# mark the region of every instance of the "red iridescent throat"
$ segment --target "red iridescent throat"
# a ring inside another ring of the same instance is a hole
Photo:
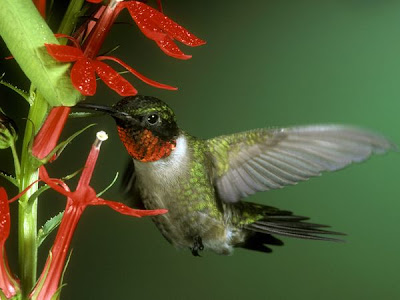
[[[141,131],[133,133],[129,129],[123,128],[118,126],[118,131],[120,138],[127,150],[130,155],[135,159],[144,162],[152,162],[169,156],[176,146],[176,141],[166,141],[156,136],[149,130],[145,129]]]

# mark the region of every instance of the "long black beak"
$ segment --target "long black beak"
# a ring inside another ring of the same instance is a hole
[[[108,106],[104,106],[95,104],[85,103],[78,103],[75,107],[103,112],[117,119],[124,120],[130,119],[132,117],[127,113],[118,111],[112,107]]]

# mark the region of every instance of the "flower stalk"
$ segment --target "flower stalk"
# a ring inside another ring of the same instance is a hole
[[[22,294],[27,295],[34,285],[36,280],[37,264],[37,249],[36,245],[37,235],[37,200],[29,201],[30,197],[37,191],[38,187],[37,181],[39,173],[33,163],[35,160],[31,153],[30,148],[31,141],[35,133],[40,128],[47,113],[48,105],[44,98],[39,94],[31,92],[31,94],[35,100],[30,108],[28,116],[29,121],[26,124],[25,133],[23,141],[23,148],[29,151],[22,151],[21,162],[21,175],[19,181],[19,191],[23,191],[30,186],[32,187],[20,198],[19,202],[18,243],[18,258],[19,262],[24,262],[19,264],[20,269],[19,273],[21,284]]]
[[[121,10],[126,8],[143,33],[157,44],[163,52],[172,57],[180,59],[191,58],[177,47],[173,40],[179,41],[189,46],[197,46],[206,43],[171,20],[162,13],[161,2],[157,0],[159,11],[139,1],[112,0],[100,7],[94,12],[95,20],[88,21],[75,31],[78,18],[84,14],[84,0],[71,0],[57,35],[50,30],[44,19],[48,6],[45,0],[0,0],[0,34],[15,60],[32,83],[28,101],[30,106],[22,142],[22,150],[19,156],[15,145],[16,135],[10,145],[6,139],[4,147],[11,147],[15,168],[15,179],[9,180],[17,185],[20,193],[11,200],[19,197],[18,206],[18,238],[19,284],[8,265],[4,245],[8,236],[10,220],[7,195],[4,189],[0,187],[0,300],[12,298],[47,300],[58,298],[59,294],[62,274],[74,231],[85,208],[91,205],[105,205],[122,214],[135,217],[150,216],[166,213],[165,209],[151,210],[138,210],[127,207],[123,204],[98,197],[90,183],[101,145],[106,138],[106,134],[99,134],[91,149],[75,191],[71,192],[66,183],[60,179],[50,177],[44,165],[55,158],[54,154],[64,143],[57,145],[59,138],[67,120],[70,108],[87,96],[96,93],[96,75],[102,79],[107,85],[121,95],[133,95],[137,93],[136,89],[114,69],[102,61],[110,60],[118,64],[143,81],[158,88],[174,90],[174,87],[156,82],[144,76],[117,57],[107,56],[97,56],[111,27]],[[41,276],[37,279],[38,232],[37,227],[38,196],[44,189],[39,190],[38,181],[42,181],[51,188],[66,197],[66,208]],[[69,38],[58,41],[55,36]],[[101,0],[86,0],[88,2],[97,3]],[[66,45],[68,40],[73,42],[74,46]]]
[[[106,205],[120,213],[136,217],[156,215],[168,212],[164,209],[152,210],[139,210],[130,208],[123,204],[107,200],[97,197],[95,192],[90,183],[99,154],[101,145],[108,137],[103,131],[97,133],[95,142],[93,144],[89,154],[84,168],[76,189],[73,193],[65,183],[58,179],[50,178],[44,166],[40,166],[40,177],[45,182],[53,189],[67,197],[67,202],[63,217],[53,246],[46,262],[44,270],[36,286],[31,295],[31,299],[51,299],[58,291],[62,273],[73,234],[80,218],[86,207],[90,205]]]

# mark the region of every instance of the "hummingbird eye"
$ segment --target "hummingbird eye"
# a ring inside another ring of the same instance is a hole
[[[147,123],[151,125],[155,125],[159,120],[159,116],[158,115],[153,113],[153,114],[148,115],[147,118]]]

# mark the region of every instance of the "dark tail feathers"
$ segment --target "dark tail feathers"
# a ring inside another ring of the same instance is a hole
[[[307,239],[329,241],[342,242],[343,240],[331,237],[328,235],[345,235],[345,234],[338,232],[326,230],[329,226],[306,222],[310,218],[294,215],[288,211],[283,211],[270,207],[264,207],[264,214],[263,218],[245,226],[245,229],[249,231],[248,237],[245,243],[239,246],[251,250],[266,252],[268,253],[273,251],[266,245],[283,245],[283,242],[271,235],[276,235]]]

